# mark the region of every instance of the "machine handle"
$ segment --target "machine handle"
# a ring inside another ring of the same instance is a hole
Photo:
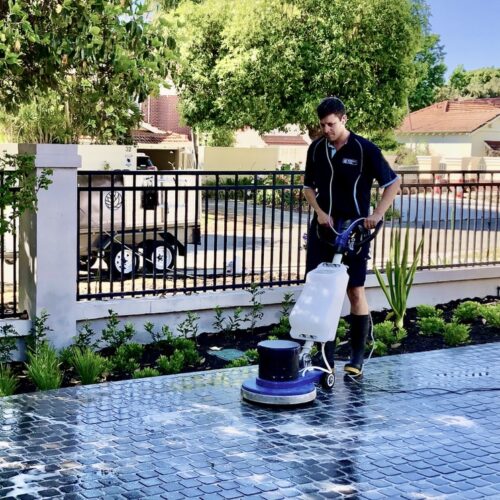
[[[377,235],[383,225],[383,220],[384,219],[380,220],[372,231],[366,230],[368,231],[367,236],[359,241],[354,243],[354,248],[358,248],[368,242],[374,239]]]

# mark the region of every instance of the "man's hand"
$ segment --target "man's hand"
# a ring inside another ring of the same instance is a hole
[[[374,212],[374,213],[368,216],[364,221],[364,227],[367,229],[374,229],[378,223],[382,220],[383,216],[376,212]]]
[[[333,227],[334,222],[333,218],[326,213],[326,212],[321,211],[319,212],[318,213],[318,224],[326,226]]]

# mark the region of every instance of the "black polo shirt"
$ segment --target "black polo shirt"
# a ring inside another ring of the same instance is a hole
[[[391,168],[376,145],[362,137],[350,132],[347,143],[330,158],[330,150],[328,141],[324,136],[312,142],[308,149],[304,182],[304,187],[314,189],[317,193],[316,197],[319,205],[324,212],[329,213],[336,219],[350,219],[358,217],[366,217],[370,211],[370,199],[371,189],[375,179],[382,188],[387,187],[397,179],[397,175]]]

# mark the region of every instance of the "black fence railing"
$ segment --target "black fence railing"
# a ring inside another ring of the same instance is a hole
[[[2,230],[0,233],[0,319],[20,316],[18,298],[19,289],[18,266],[18,240],[16,230],[5,232]],[[11,219],[12,213],[12,207],[6,206],[0,203],[0,221],[7,221]],[[4,187],[4,172],[0,172],[0,187]],[[17,229],[17,223],[13,224]]]
[[[78,300],[188,293],[198,291],[248,288],[253,283],[268,287],[303,283],[305,266],[305,237],[311,213],[303,198],[303,171],[244,172],[169,171],[159,172],[87,171],[79,174],[78,201],[79,214]],[[411,248],[415,251],[420,239],[424,240],[419,265],[422,269],[493,264],[500,264],[499,213],[500,172],[434,172],[402,171],[402,191],[387,214],[383,230],[374,243],[371,263],[382,269],[389,255],[390,235],[395,228],[409,228]],[[373,203],[381,194],[374,188]]]

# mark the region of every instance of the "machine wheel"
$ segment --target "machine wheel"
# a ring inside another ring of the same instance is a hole
[[[326,390],[330,390],[334,387],[335,381],[335,377],[334,373],[324,373],[321,378],[321,383],[322,387]]]
[[[175,267],[176,253],[176,249],[174,245],[161,241],[150,241],[146,246],[144,255],[146,264],[149,270],[158,273],[164,273],[167,271],[171,271]]]
[[[89,272],[91,267],[95,264],[97,260],[97,255],[93,253],[92,254],[84,256],[80,256],[79,265],[79,270]]]
[[[128,278],[134,273],[138,271],[140,262],[139,255],[131,247],[122,245],[117,243],[113,243],[105,258],[110,274],[113,278]]]

